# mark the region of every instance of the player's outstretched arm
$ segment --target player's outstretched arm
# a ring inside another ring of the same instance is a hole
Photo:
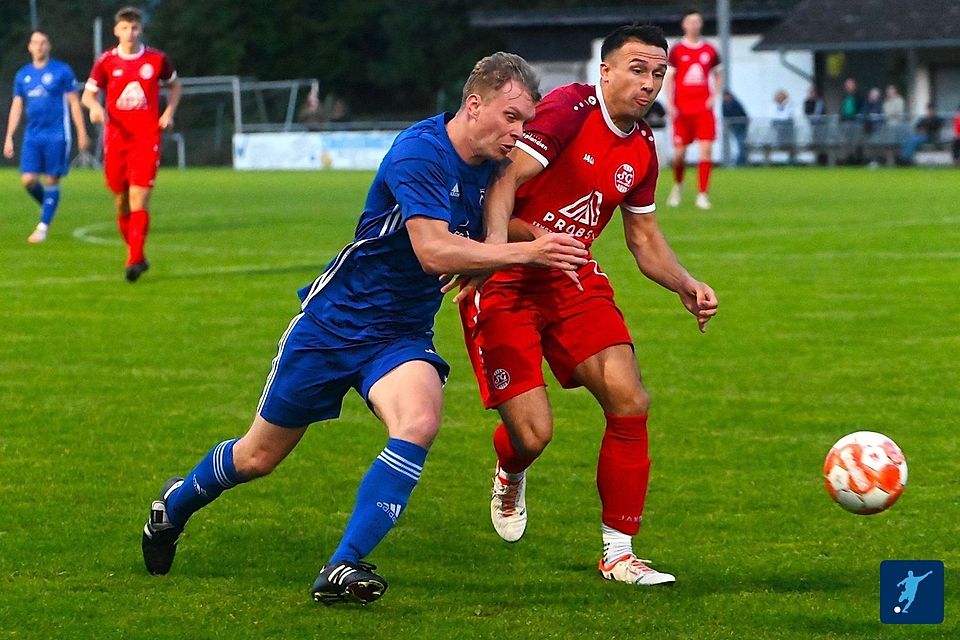
[[[13,137],[19,125],[23,109],[23,99],[19,96],[14,96],[11,105],[9,113],[3,152],[5,157],[9,159],[14,156],[14,148]]]
[[[76,92],[68,92],[66,95],[68,101],[71,117],[77,133],[77,141],[78,149],[82,151],[87,151],[90,146],[90,142],[79,99]]]
[[[182,93],[182,87],[179,80],[174,80],[168,84],[169,91],[167,107],[161,115],[159,121],[159,125],[162,130],[167,130],[173,127],[174,121],[174,116],[180,101]]]
[[[664,287],[677,293],[686,309],[696,316],[701,333],[705,331],[707,322],[716,314],[718,305],[715,293],[708,285],[693,278],[679,262],[660,230],[654,214],[632,214],[624,211],[623,215],[627,247],[634,256],[639,268],[645,276]]]
[[[582,243],[566,234],[549,234],[531,242],[507,243],[494,244],[477,242],[450,232],[446,221],[416,215],[407,220],[406,227],[414,250],[426,273],[472,275],[512,266],[528,265],[567,270],[574,270],[586,263],[587,251]]]

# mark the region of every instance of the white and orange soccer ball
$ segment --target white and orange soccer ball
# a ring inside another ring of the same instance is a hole
[[[907,481],[907,465],[903,454],[895,442],[885,435],[869,431],[859,431],[841,438],[829,451],[824,464],[824,476],[826,489],[830,495],[841,507],[856,514],[867,515],[882,512],[894,504],[900,496]]]

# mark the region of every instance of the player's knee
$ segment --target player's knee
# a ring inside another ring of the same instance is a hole
[[[528,458],[536,458],[543,452],[552,439],[552,434],[530,434],[525,437],[520,439],[516,444],[519,455]]]
[[[646,390],[641,386],[638,387],[632,385],[625,387],[614,390],[605,408],[606,411],[614,415],[631,416],[643,415],[648,413],[650,404],[650,397]]]
[[[38,180],[36,175],[30,174],[22,174],[21,179],[22,185],[26,188],[31,188],[37,184]]]
[[[520,427],[513,430],[512,438],[514,446],[518,455],[522,457],[533,459],[539,456],[548,445],[552,439],[552,425],[548,423],[546,424],[534,424],[520,425]]]
[[[439,427],[439,416],[430,411],[423,411],[406,417],[396,426],[389,429],[391,437],[397,438],[411,442],[428,449],[438,433]]]

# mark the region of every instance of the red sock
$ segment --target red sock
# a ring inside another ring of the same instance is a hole
[[[644,506],[649,476],[650,462],[648,454],[647,415],[633,416],[613,416],[606,413],[606,428],[600,450],[597,474],[597,483],[602,505],[602,523],[628,535],[635,535],[639,528]]]
[[[120,232],[125,242],[129,243],[129,215],[122,215],[118,214],[117,218],[118,226]]]
[[[698,163],[699,175],[699,193],[706,193],[708,189],[713,163],[708,160],[703,160]]]
[[[685,163],[680,161],[674,161],[673,168],[674,180],[676,184],[682,184],[684,176],[685,167]]]
[[[508,473],[519,473],[525,470],[532,464],[535,459],[520,455],[516,450],[511,439],[508,431],[502,422],[495,430],[493,439],[495,449],[497,453],[499,467],[504,471]]]
[[[128,237],[129,254],[128,257],[128,265],[145,261],[144,250],[145,241],[149,228],[149,214],[147,210],[141,209],[142,210],[131,211],[129,218]]]

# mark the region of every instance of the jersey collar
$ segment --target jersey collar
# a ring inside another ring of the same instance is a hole
[[[125,60],[133,60],[141,57],[144,53],[146,48],[145,45],[141,45],[141,48],[135,53],[127,55],[121,52],[119,46],[115,48],[116,54],[121,58]]]
[[[595,91],[601,110],[605,122],[611,131],[617,135],[618,137],[625,138],[632,134],[637,128],[637,123],[635,122],[633,128],[628,132],[622,131],[613,121],[608,112],[603,96],[599,81],[595,86]]]

